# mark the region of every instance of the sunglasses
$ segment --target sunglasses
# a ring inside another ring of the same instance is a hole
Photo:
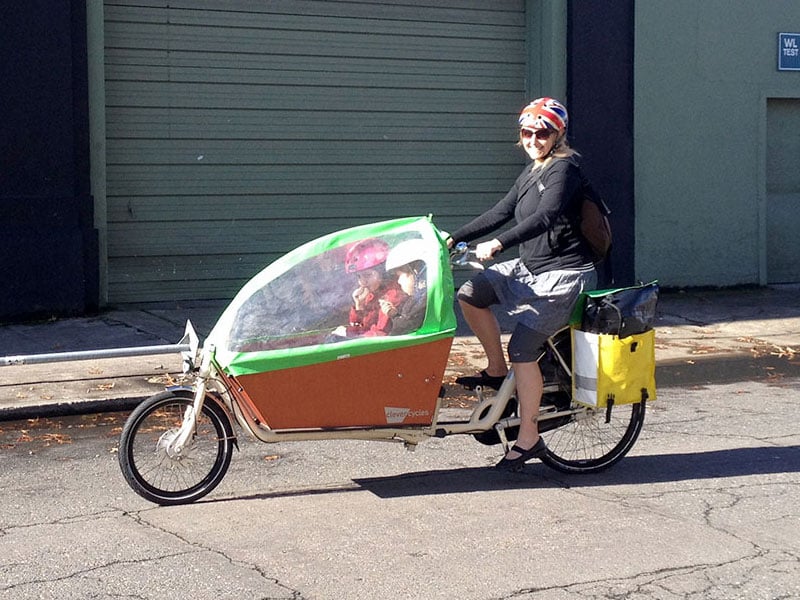
[[[545,140],[552,136],[556,131],[549,129],[540,129],[536,130],[524,129],[520,129],[520,136],[524,139],[528,139],[534,137],[538,140]]]

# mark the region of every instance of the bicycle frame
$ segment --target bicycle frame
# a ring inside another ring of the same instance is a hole
[[[349,427],[337,429],[271,429],[261,421],[244,391],[231,385],[231,379],[225,376],[213,362],[213,347],[204,352],[203,359],[194,387],[194,404],[186,413],[178,434],[170,445],[170,451],[178,456],[190,437],[195,425],[194,418],[202,409],[203,402],[210,401],[221,403],[243,430],[259,441],[266,443],[275,443],[287,441],[333,440],[337,439],[389,441],[403,442],[409,450],[428,438],[462,434],[477,434],[494,429],[505,449],[509,446],[504,430],[520,425],[520,417],[503,417],[509,402],[515,397],[516,385],[513,369],[509,373],[500,388],[495,395],[485,397],[482,390],[477,391],[479,401],[467,421],[439,421],[442,398],[438,398],[431,426],[381,427]],[[568,328],[561,330],[547,341],[548,348],[556,358],[568,378],[572,375],[567,357],[563,357],[552,340]],[[542,412],[539,417],[540,421],[569,416],[589,409],[582,407],[567,410],[552,410]],[[545,382],[544,394],[561,391],[556,383]],[[193,388],[174,387],[169,391],[186,391]],[[209,389],[209,383],[218,390]]]

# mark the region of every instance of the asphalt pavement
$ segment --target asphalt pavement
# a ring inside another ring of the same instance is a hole
[[[30,417],[32,421],[0,423],[0,573],[0,596],[7,598],[168,597],[179,593],[194,598],[264,597],[293,599],[403,598],[487,600],[598,600],[610,598],[746,600],[799,597],[797,491],[800,480],[797,426],[793,418],[799,378],[800,320],[796,287],[662,293],[656,324],[659,398],[649,407],[645,427],[632,452],[612,470],[594,475],[564,475],[535,462],[516,474],[488,468],[501,457],[501,448],[476,443],[470,435],[429,439],[414,453],[397,444],[334,440],[271,444],[242,442],[225,480],[206,499],[188,506],[156,507],[133,493],[118,472],[119,431],[126,413],[83,414],[127,407],[178,379],[178,354],[0,367],[0,413],[4,419]],[[0,326],[0,356],[172,344],[181,338],[187,316],[204,337],[223,308],[218,302],[117,308],[92,317]],[[452,377],[482,365],[480,348],[461,323],[445,378],[449,398],[458,398]],[[35,417],[81,412],[61,420]]]
[[[127,409],[166,386],[184,381],[178,352],[122,358],[104,358],[6,366],[7,358],[43,354],[178,344],[184,333],[186,320],[191,320],[202,342],[225,307],[225,302],[189,302],[116,307],[92,316],[0,325],[0,421]],[[656,321],[657,386],[699,386],[800,376],[800,285],[787,285],[713,290],[662,290]],[[458,374],[470,373],[484,366],[481,348],[459,314],[459,324],[445,378],[445,387],[455,395],[459,393],[451,383]],[[507,337],[512,321],[501,315],[501,325]]]

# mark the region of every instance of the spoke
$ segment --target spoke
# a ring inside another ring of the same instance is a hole
[[[172,457],[167,453],[168,438],[179,430],[183,416],[185,404],[175,404],[166,406],[150,415],[141,423],[133,448],[133,463],[144,480],[149,482],[152,486],[165,491],[180,491],[195,485],[204,479],[214,466],[218,453],[218,446],[221,439],[210,419],[201,415],[197,423],[196,432],[178,457]]]

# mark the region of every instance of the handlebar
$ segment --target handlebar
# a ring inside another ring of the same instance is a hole
[[[481,262],[473,260],[469,260],[470,255],[475,256],[475,250],[469,247],[466,242],[458,242],[450,252],[450,262],[453,267],[465,267],[477,270],[484,270],[485,268]]]

